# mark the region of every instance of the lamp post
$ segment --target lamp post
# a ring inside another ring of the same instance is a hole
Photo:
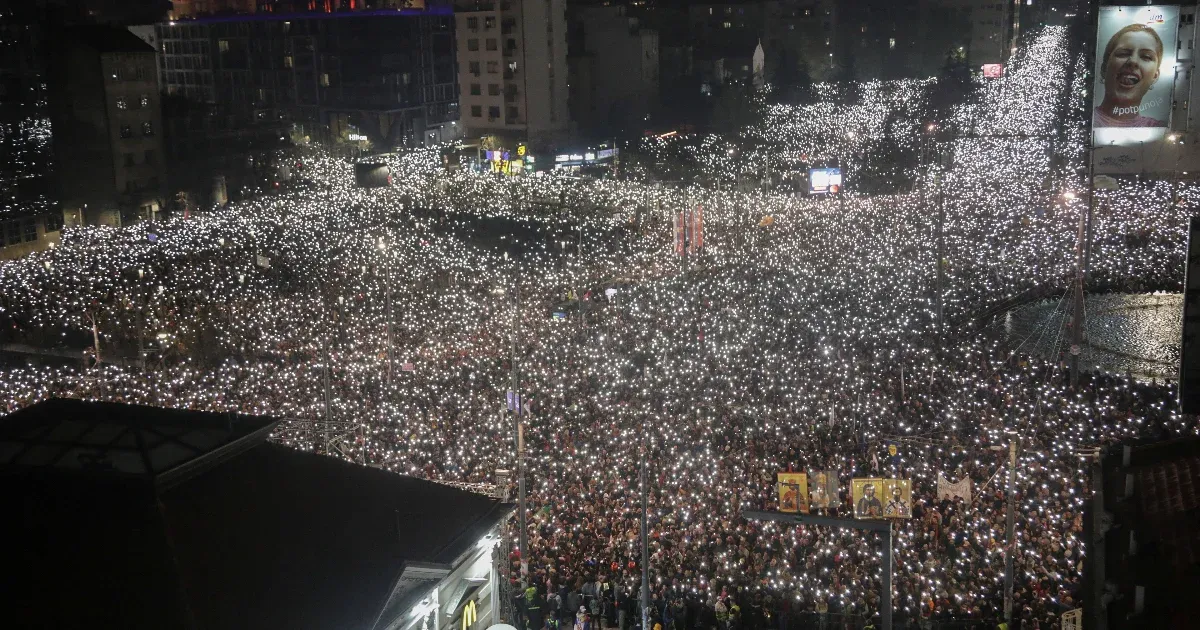
[[[518,492],[518,525],[519,529],[518,546],[520,556],[522,584],[528,572],[527,543],[527,528],[526,517],[527,513],[523,432],[521,413],[521,403],[518,388],[517,355],[517,333],[519,328],[520,308],[518,273],[514,270],[514,284],[513,288],[514,306],[512,330],[510,371],[511,387],[511,405],[514,421],[514,434],[517,457]],[[505,252],[505,260],[509,258],[508,252]]]
[[[650,604],[648,534],[648,492],[647,465],[649,444],[645,419],[648,414],[648,408],[643,416],[642,438],[639,477],[639,487],[641,508],[640,533],[642,576],[642,583],[640,595],[642,613],[641,630],[648,630],[650,626]],[[643,381],[648,371],[643,367]]]

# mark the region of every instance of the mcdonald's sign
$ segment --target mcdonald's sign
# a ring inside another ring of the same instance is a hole
[[[462,615],[462,623],[461,630],[470,630],[471,627],[477,619],[477,610],[475,600],[470,600],[465,604]]]

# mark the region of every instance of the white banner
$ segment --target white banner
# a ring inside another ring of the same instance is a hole
[[[1138,146],[1161,140],[1166,133],[1172,110],[1172,96],[1175,79],[1179,6],[1106,6],[1099,9],[1093,95],[1093,139],[1095,147]],[[1100,162],[1098,172],[1121,172],[1121,164]],[[1134,155],[1124,152],[1119,156],[1111,156],[1115,162],[1135,159]]]
[[[937,496],[939,501],[956,497],[960,497],[969,503],[971,500],[971,482],[969,477],[964,477],[956,483],[953,483],[939,471],[938,478]]]

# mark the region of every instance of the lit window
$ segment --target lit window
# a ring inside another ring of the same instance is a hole
[[[294,62],[293,56],[289,55],[284,57],[284,60],[283,64],[285,68],[293,68]]]
[[[140,96],[139,103],[139,107],[144,108],[149,107],[149,96],[144,94]]]
[[[895,38],[889,38],[889,49],[894,49],[896,45],[896,41]]]
[[[116,107],[120,110],[124,110],[128,108],[126,99],[122,97],[116,100]]]
[[[229,40],[219,40],[218,48],[220,52],[228,52],[230,47]]]
[[[142,130],[143,136],[153,136],[154,134],[152,123],[147,121],[142,123]]]
[[[329,73],[322,73],[320,76],[320,85],[327,88],[330,84]]]

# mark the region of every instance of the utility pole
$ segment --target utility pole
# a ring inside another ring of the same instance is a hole
[[[392,274],[393,266],[390,257],[391,252],[389,250],[388,255],[389,260],[385,260],[386,278],[387,289],[386,294],[386,321],[387,353],[387,386],[391,387],[393,375],[393,360],[392,311],[392,287],[394,279]],[[387,245],[381,242],[381,248],[387,250]],[[390,236],[390,228],[388,231]]]
[[[330,446],[330,427],[331,423],[330,388],[330,358],[328,337],[324,344],[324,371],[323,369],[325,422],[324,431],[324,446],[325,454],[329,454]]]
[[[1091,169],[1089,166],[1089,189],[1086,210],[1081,213],[1078,228],[1072,323],[1072,344],[1070,349],[1071,357],[1071,382],[1072,388],[1078,384],[1080,373],[1080,358],[1083,341],[1083,330],[1085,323],[1085,314],[1084,283],[1089,262],[1087,253],[1090,248],[1091,223],[1095,194]]]
[[[1075,294],[1073,302],[1071,360],[1071,387],[1077,386],[1080,374],[1080,357],[1082,349],[1084,318],[1084,296],[1083,291],[1088,262],[1087,251],[1090,247],[1090,227],[1095,195],[1095,142],[1092,115],[1086,116],[1088,151],[1088,195],[1086,212],[1081,216],[1078,234],[1078,248],[1076,260]],[[1088,59],[1092,58],[1098,46],[1096,38],[1098,34],[1099,0],[1090,0],[1088,4],[1090,14],[1088,40],[1090,46],[1085,46]]]
[[[1014,582],[1014,559],[1016,543],[1014,538],[1015,514],[1016,476],[1018,442],[1015,434],[1009,442],[1009,467],[1007,497],[1006,534],[1005,561],[1004,619],[1008,627],[1012,627],[1012,617]]]
[[[583,226],[582,218],[577,228],[578,236],[576,258],[579,268],[578,273],[586,278],[584,267],[584,262],[582,256]],[[583,287],[578,287],[576,291],[576,299],[579,312],[581,329],[585,328],[585,318],[583,298],[583,293],[580,292]]]
[[[937,295],[938,351],[941,351],[944,335],[944,306],[943,302],[944,270],[943,261],[945,257],[944,248],[944,230],[945,208],[943,194],[942,175],[939,171],[935,176],[935,180],[938,190],[938,201],[937,244],[937,283],[936,287]]]
[[[643,416],[642,444],[640,462],[639,480],[641,505],[641,520],[640,524],[642,576],[641,601],[642,609],[642,630],[649,630],[650,609],[649,564],[648,539],[648,487],[647,470],[648,450],[649,446],[645,419],[649,412],[648,408]],[[645,376],[645,367],[642,374]]]
[[[392,314],[392,290],[390,274],[389,274],[387,292],[386,334],[387,338],[387,383],[390,388],[392,383],[393,357]]]
[[[517,336],[520,314],[520,306],[519,283],[514,272],[514,311],[512,331],[510,372],[512,396],[511,403],[514,416],[514,434],[517,453],[518,499],[519,552],[521,560],[521,573],[523,581],[528,572],[527,541],[525,463],[523,432],[521,413],[521,403],[518,388],[517,355]]]

